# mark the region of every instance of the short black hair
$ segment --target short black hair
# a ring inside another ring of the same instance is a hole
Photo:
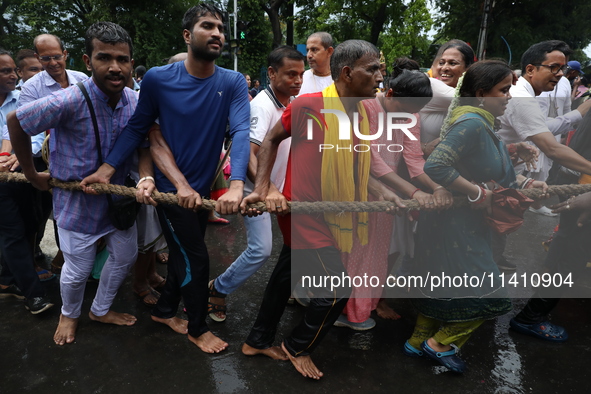
[[[407,57],[400,57],[395,59],[392,65],[392,78],[396,78],[399,75],[405,70],[420,70],[420,66],[418,62]]]
[[[416,70],[402,70],[399,75],[389,81],[389,88],[394,90],[394,97],[421,97],[432,98],[433,94],[429,77],[425,74]]]
[[[224,13],[217,7],[213,4],[206,2],[202,2],[195,6],[194,6],[187,10],[183,17],[182,26],[183,30],[187,30],[191,31],[194,26],[199,20],[202,17],[206,15],[210,15],[221,20],[223,22],[225,22]]]
[[[23,60],[29,58],[36,58],[35,55],[35,51],[31,49],[20,49],[16,56],[16,63],[17,67],[22,68],[23,66]]]
[[[147,71],[145,66],[141,65],[139,65],[139,66],[135,68],[135,72],[136,76],[143,77]]]
[[[87,56],[91,56],[94,49],[93,44],[93,40],[96,39],[104,43],[112,44],[123,43],[128,44],[130,53],[130,58],[133,59],[133,46],[131,38],[127,32],[127,31],[117,24],[110,22],[97,22],[90,26],[86,33],[85,40],[85,48]]]
[[[12,53],[9,51],[5,49],[1,48],[0,49],[0,56],[5,55],[11,56],[12,58]]]
[[[457,39],[453,39],[443,44],[439,49],[435,58],[436,59],[440,58],[446,50],[450,49],[454,49],[458,50],[461,54],[465,64],[466,69],[474,63],[474,59],[475,55],[473,49],[465,42],[461,40]]]
[[[524,53],[521,59],[522,75],[525,75],[527,65],[531,64],[533,65],[542,63],[547,59],[547,54],[556,51],[562,52],[565,56],[569,56],[573,53],[569,46],[565,42],[557,40],[548,40],[530,46]]]
[[[276,48],[270,52],[267,58],[267,64],[271,67],[276,71],[283,66],[284,60],[286,58],[299,61],[305,62],[305,57],[302,53],[290,46],[283,45]]]
[[[481,89],[484,93],[488,92],[509,75],[511,75],[513,71],[505,61],[501,60],[487,60],[483,61],[480,61],[474,64],[466,71],[460,91],[460,97],[476,97],[476,93]]]

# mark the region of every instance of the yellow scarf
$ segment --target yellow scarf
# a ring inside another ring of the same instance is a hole
[[[351,151],[342,149],[336,150],[337,146],[342,147],[347,140],[339,140],[339,123],[336,115],[324,116],[327,127],[325,131],[324,143],[336,147],[323,151],[321,174],[321,180],[322,200],[327,201],[367,201],[371,156],[370,152],[357,152],[357,159],[358,163],[357,170],[357,186],[355,182],[354,166],[353,133],[350,128],[350,137]],[[353,213],[325,213],[324,217],[339,248],[343,252],[350,252],[353,245]],[[338,94],[335,83],[322,90],[324,109],[335,109],[346,113]],[[357,234],[362,245],[368,244],[368,213],[357,213]],[[359,102],[357,108],[361,121],[360,132],[365,135],[369,135],[369,121],[363,104]]]
[[[481,108],[467,105],[465,106],[456,107],[452,112],[449,120],[448,127],[442,129],[441,138],[445,137],[445,136],[453,124],[455,122],[461,117],[465,115],[470,113],[474,113],[480,115],[489,125],[492,129],[494,127],[495,117],[489,112]]]

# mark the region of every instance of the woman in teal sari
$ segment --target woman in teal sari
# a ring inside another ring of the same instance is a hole
[[[426,355],[455,372],[463,373],[466,365],[457,355],[457,350],[484,321],[511,311],[511,302],[499,279],[499,271],[492,258],[491,243],[491,228],[485,223],[485,215],[491,206],[492,192],[484,187],[484,183],[495,182],[505,188],[516,188],[521,186],[547,188],[546,184],[523,178],[517,179],[507,148],[494,132],[495,118],[503,114],[510,98],[509,90],[513,82],[513,71],[502,61],[483,61],[470,66],[459,86],[460,104],[454,102],[441,133],[442,140],[426,162],[424,171],[433,181],[448,188],[456,195],[466,196],[470,205],[447,211],[421,213],[417,238],[415,274],[429,279],[425,287],[417,288],[419,292],[413,302],[419,313],[413,334],[404,347],[405,354],[412,356]]]

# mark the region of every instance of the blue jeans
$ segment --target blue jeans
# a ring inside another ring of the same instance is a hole
[[[227,269],[227,270],[216,279],[214,285],[216,290],[223,294],[230,294],[240,286],[264,264],[268,259],[271,253],[272,247],[272,232],[271,217],[268,213],[264,213],[256,217],[244,217],[244,223],[247,233],[247,248]]]

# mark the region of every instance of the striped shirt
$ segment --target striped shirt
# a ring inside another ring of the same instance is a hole
[[[17,116],[25,132],[30,135],[36,135],[47,129],[55,129],[50,140],[50,172],[52,177],[64,181],[78,181],[95,172],[99,166],[98,154],[92,119],[86,102],[79,88],[71,87],[20,107],[17,111]],[[55,188],[53,193],[54,215],[59,227],[68,230],[88,234],[96,234],[114,229],[106,215],[108,205],[105,195],[87,195],[80,191],[69,191]],[[96,85],[93,79],[89,78],[83,82],[89,93],[97,118],[103,159],[109,154],[117,138],[129,120],[137,105],[137,96],[131,89],[125,88],[114,111],[108,104],[108,97]],[[129,157],[126,165],[119,169],[111,179],[111,183],[122,184],[129,170]]]

